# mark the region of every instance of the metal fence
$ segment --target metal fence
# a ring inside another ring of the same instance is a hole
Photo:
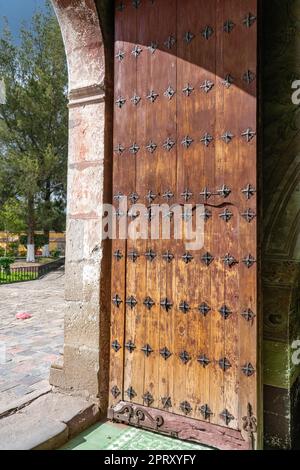
[[[11,267],[10,270],[6,271],[2,268],[0,268],[0,284],[5,284],[19,282],[29,281],[38,279],[44,276],[50,272],[55,270],[63,266],[65,262],[65,258],[60,258],[52,262],[37,266],[15,267]]]

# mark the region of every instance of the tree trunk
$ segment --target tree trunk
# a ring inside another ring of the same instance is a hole
[[[48,257],[50,256],[49,245],[50,231],[45,229],[44,230],[44,235],[47,241],[46,242],[42,249],[42,256],[47,258]]]
[[[31,197],[29,197],[28,202],[28,220],[27,241],[27,256],[26,261],[29,262],[35,262],[35,255],[34,234],[35,225],[34,208],[34,199]]]

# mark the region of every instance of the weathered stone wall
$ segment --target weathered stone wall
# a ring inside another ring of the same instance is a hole
[[[110,112],[112,87],[109,80],[113,73],[109,69],[112,61],[109,55],[110,48],[104,46],[105,36],[103,36],[98,14],[94,0],[52,0],[61,28],[68,60],[69,80],[69,144],[66,267],[66,284],[65,297],[66,301],[64,354],[63,365],[52,365],[50,382],[61,388],[99,399],[101,408],[104,413],[107,409],[109,350],[110,248],[108,243],[102,241],[102,203],[111,200],[110,187],[111,176],[110,172],[110,143],[112,136]],[[103,19],[108,2],[101,2],[103,10]],[[105,24],[102,31],[111,29]]]
[[[300,108],[291,103],[292,81],[300,79],[300,64],[299,60],[300,42],[300,0],[263,0],[263,55],[262,59],[263,151],[262,155],[263,172],[264,235],[263,244],[263,295],[264,317],[264,347],[263,362],[264,378],[265,444],[269,447],[289,448],[296,445],[296,437],[300,438],[299,366],[292,363],[292,344],[295,339],[300,339],[299,283],[300,273]]]

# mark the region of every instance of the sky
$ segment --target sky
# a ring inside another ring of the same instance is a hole
[[[44,0],[0,0],[0,28],[4,27],[2,19],[5,15],[7,17],[12,33],[17,41],[19,28],[22,21],[29,21],[33,14],[35,10],[39,8],[43,8],[44,4]]]

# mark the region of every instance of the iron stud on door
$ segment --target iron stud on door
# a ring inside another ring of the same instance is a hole
[[[144,353],[146,357],[149,357],[153,351],[153,350],[149,344],[146,345],[141,349]]]
[[[166,360],[170,358],[172,354],[168,349],[169,348],[165,347],[164,348],[160,350],[160,355]]]
[[[112,396],[116,399],[119,395],[120,396],[121,393],[118,387],[117,386],[113,386],[111,390],[111,392]]]
[[[229,425],[231,421],[235,419],[233,415],[226,409],[220,414],[220,416],[224,421],[227,426]]]
[[[199,409],[201,414],[205,420],[208,420],[213,414],[213,413],[208,405],[209,404],[204,404],[206,405],[202,405]]]
[[[200,355],[197,359],[197,360],[202,367],[205,368],[211,363],[211,362],[208,357],[204,354]]]

